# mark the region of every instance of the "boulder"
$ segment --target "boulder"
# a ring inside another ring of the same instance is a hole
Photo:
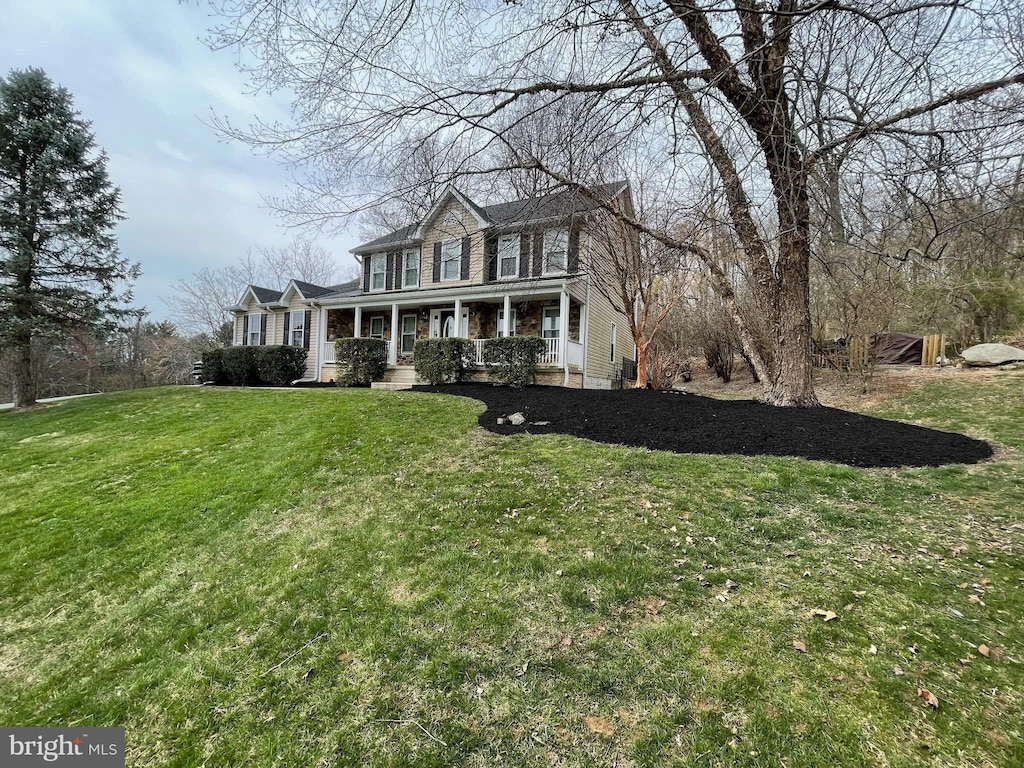
[[[1020,361],[1024,361],[1024,349],[1022,349],[1004,344],[987,343],[973,346],[963,351],[961,355],[967,364],[973,366],[991,366]]]
[[[509,416],[508,420],[512,425],[519,426],[525,423],[526,419],[520,411]]]

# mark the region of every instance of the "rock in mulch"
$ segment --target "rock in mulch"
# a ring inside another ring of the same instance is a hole
[[[961,356],[968,365],[980,367],[1001,365],[1008,363],[1024,361],[1024,350],[1010,345],[994,343],[987,343],[973,346],[963,351]]]
[[[793,456],[863,467],[936,466],[953,463],[975,463],[992,457],[992,448],[985,442],[961,435],[831,408],[798,409],[773,407],[749,400],[727,401],[675,392],[643,390],[605,391],[536,386],[518,390],[486,384],[464,384],[415,388],[419,391],[464,396],[484,402],[487,407],[478,424],[497,434],[545,434],[560,433],[601,442],[680,453],[728,454],[750,456]],[[522,417],[522,423],[498,423],[498,418],[510,413]]]

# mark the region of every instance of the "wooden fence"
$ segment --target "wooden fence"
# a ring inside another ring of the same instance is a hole
[[[873,364],[871,338],[867,336],[854,336],[845,343],[835,343],[824,345],[814,344],[813,354],[819,367],[839,369],[862,369]],[[921,365],[930,367],[947,363],[946,355],[947,337],[943,334],[934,334],[923,337]]]

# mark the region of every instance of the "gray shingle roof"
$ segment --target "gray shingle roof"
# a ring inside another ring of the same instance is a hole
[[[333,287],[325,287],[298,280],[293,280],[294,283],[306,299],[317,298],[333,291]]]
[[[501,226],[517,223],[524,223],[557,217],[566,217],[593,211],[600,205],[576,190],[563,189],[532,197],[481,207],[470,201],[476,213],[493,225]],[[413,239],[419,224],[413,223],[358,246],[354,251],[365,252],[383,246],[405,242]],[[611,200],[626,184],[625,180],[591,187],[592,191],[604,201]]]
[[[358,278],[351,281],[330,287],[329,292],[321,295],[331,298],[338,298],[362,294],[362,280]]]
[[[270,303],[279,301],[283,291],[259,287],[251,284],[249,287],[255,295],[259,303]]]

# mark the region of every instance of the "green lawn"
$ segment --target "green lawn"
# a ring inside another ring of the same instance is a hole
[[[372,390],[241,391],[187,388],[140,391],[71,401],[29,413],[0,413],[0,725],[125,725],[130,766],[815,766],[1024,765],[1024,375],[1009,373],[980,383],[937,386],[891,401],[875,413],[990,439],[998,446],[995,460],[978,466],[869,471],[796,459],[683,456],[595,444],[563,436],[498,437],[476,427],[482,404],[460,398]],[[939,709],[928,708],[917,689],[934,692]],[[809,616],[813,609],[834,611],[837,620]]]

